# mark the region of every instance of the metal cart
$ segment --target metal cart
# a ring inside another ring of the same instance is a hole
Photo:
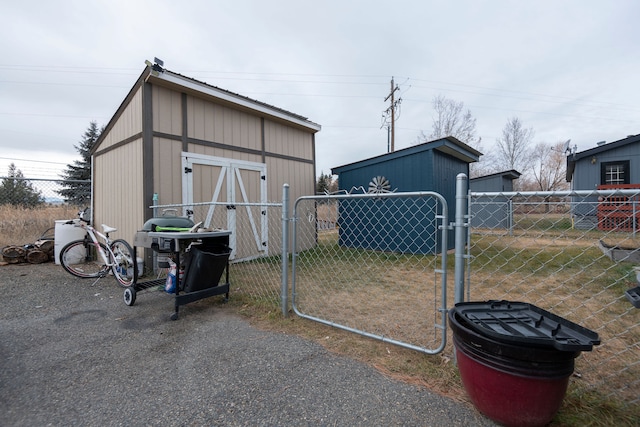
[[[166,254],[172,254],[179,269],[183,261],[186,261],[184,275],[176,274],[175,305],[175,311],[171,316],[171,320],[178,320],[179,306],[217,295],[224,295],[228,299],[230,286],[229,279],[229,257],[231,250],[228,245],[231,232],[224,230],[208,232],[163,232],[143,231],[137,232],[134,241],[134,254],[137,247],[150,248],[156,252]],[[130,306],[134,305],[137,293],[145,289],[165,285],[166,278],[137,282],[124,290],[124,303]],[[224,271],[225,275],[224,284],[218,283]],[[198,271],[204,268],[206,271]]]

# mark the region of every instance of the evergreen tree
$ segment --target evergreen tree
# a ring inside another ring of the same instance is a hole
[[[321,172],[321,173],[316,183],[316,194],[321,194],[330,193],[336,191],[337,184],[335,186],[331,175]]]
[[[91,151],[104,128],[100,129],[95,121],[92,121],[83,136],[83,138],[78,144],[74,146],[81,156],[81,160],[75,160],[73,164],[68,164],[66,169],[61,176],[65,180],[61,184],[64,189],[56,191],[64,198],[66,202],[75,204],[79,206],[87,205],[91,197]]]
[[[16,168],[15,164],[11,163],[8,172],[8,176],[1,181],[0,186],[0,204],[9,204],[18,207],[32,208],[44,203],[44,199],[40,191],[33,187],[32,183],[24,178],[22,171]]]

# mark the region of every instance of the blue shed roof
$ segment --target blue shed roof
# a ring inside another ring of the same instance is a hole
[[[419,153],[430,150],[436,150],[450,155],[468,163],[477,162],[482,153],[453,137],[447,137],[413,146],[367,159],[352,163],[332,168],[332,174],[339,174],[346,171],[376,164]]]

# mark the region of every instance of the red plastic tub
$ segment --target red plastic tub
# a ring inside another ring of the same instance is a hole
[[[517,372],[513,372],[506,359],[501,367],[492,366],[487,360],[471,353],[467,345],[454,338],[456,349],[456,359],[464,387],[468,395],[478,410],[491,419],[506,426],[544,426],[550,423],[562,404],[571,372],[558,376],[550,376],[538,370],[538,376],[527,376]]]
[[[503,425],[528,427],[543,426],[551,422],[561,405],[567,389],[569,378],[574,371],[574,359],[580,355],[580,349],[588,349],[594,343],[600,343],[596,335],[589,335],[589,331],[577,325],[575,331],[566,331],[574,324],[547,313],[555,320],[561,321],[563,331],[572,335],[573,344],[563,339],[560,343],[539,338],[544,334],[539,331],[533,332],[534,338],[528,341],[517,329],[527,329],[523,325],[528,322],[528,312],[501,300],[493,305],[479,305],[472,303],[459,304],[449,312],[450,325],[453,330],[457,364],[465,390],[478,410],[491,419]],[[496,326],[490,332],[484,329],[495,318],[503,333],[495,333]],[[548,320],[536,317],[533,322],[540,328]],[[587,334],[589,343],[575,339],[579,334]],[[507,316],[502,316],[508,306]],[[531,306],[527,305],[526,309],[531,311]],[[473,319],[480,319],[477,325]],[[557,328],[554,337],[559,336]]]

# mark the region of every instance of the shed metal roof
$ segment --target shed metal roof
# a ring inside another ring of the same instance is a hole
[[[521,173],[516,170],[512,169],[513,170],[509,170],[495,173],[481,176],[472,178],[470,179],[471,181],[475,180],[479,180],[488,179],[498,176],[502,176],[503,178],[512,179],[518,179],[521,175]]]
[[[450,155],[468,163],[477,162],[482,153],[466,144],[451,136],[413,146],[367,159],[332,168],[332,174],[338,174],[352,169],[371,165],[382,162],[391,160],[429,150],[436,150]]]

